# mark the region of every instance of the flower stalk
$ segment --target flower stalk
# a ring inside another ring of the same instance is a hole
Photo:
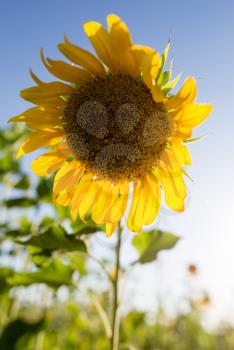
[[[119,277],[120,265],[121,243],[121,237],[122,229],[120,224],[120,222],[118,226],[117,239],[117,243],[115,249],[115,273],[113,279],[113,291],[112,312],[112,328],[111,345],[110,350],[118,350],[119,346],[119,323],[117,319],[117,314],[119,303]]]

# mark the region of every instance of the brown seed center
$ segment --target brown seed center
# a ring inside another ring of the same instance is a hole
[[[87,171],[91,171],[96,175],[109,180],[114,181],[130,180],[135,177],[139,178],[145,175],[152,167],[156,165],[170,133],[170,125],[167,113],[163,104],[154,101],[150,91],[142,81],[133,79],[125,75],[109,75],[104,78],[97,78],[87,83],[78,89],[76,94],[73,94],[68,101],[64,113],[63,124],[66,135],[66,140],[71,147],[75,156],[85,167]]]

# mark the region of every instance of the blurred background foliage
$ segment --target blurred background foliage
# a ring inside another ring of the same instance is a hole
[[[70,221],[67,209],[53,205],[51,201],[52,177],[38,178],[31,174],[29,165],[15,159],[16,151],[25,133],[18,125],[0,131],[0,188],[1,192],[0,203],[0,350],[105,350],[109,348],[111,299],[110,293],[113,275],[113,257],[96,258],[92,243],[92,237],[103,230],[102,226],[95,225],[89,217],[85,223],[80,221],[74,222]],[[161,307],[152,311],[151,315],[137,310],[123,310],[121,317],[120,334],[120,350],[188,350],[192,349],[207,350],[234,350],[234,331],[230,325],[223,325],[211,332],[205,329],[201,321],[202,310],[210,305],[209,295],[203,295],[198,301],[189,296],[186,300],[188,306],[186,312],[177,314],[174,318],[169,318]],[[179,238],[172,233],[154,230],[133,236],[132,243],[139,257],[128,266],[131,270],[138,264],[155,263],[159,252],[164,249],[170,249],[175,246]],[[191,278],[196,277],[196,266],[192,265],[187,268]]]

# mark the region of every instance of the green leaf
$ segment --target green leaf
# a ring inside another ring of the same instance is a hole
[[[19,229],[14,229],[10,230],[6,230],[4,234],[5,234],[5,237],[6,239],[19,237],[21,236],[25,236],[27,233],[27,236],[29,232],[26,233]]]
[[[57,213],[59,217],[60,218],[65,220],[70,217],[70,211],[69,207],[65,207],[61,205],[55,203],[55,208]]]
[[[12,238],[16,239],[15,238],[24,236],[28,236],[31,231],[32,224],[29,220],[29,219],[25,217],[21,217],[19,223],[19,227],[15,229],[10,228],[9,226],[5,226],[4,233],[3,231],[3,236],[7,239]]]
[[[179,239],[180,238],[171,233],[158,230],[152,230],[152,231],[140,233],[134,237],[132,242],[139,254],[139,258],[136,262],[144,263],[148,263],[153,261],[157,259],[158,253],[162,250],[169,249],[173,248]]]
[[[22,130],[17,123],[16,124],[12,124],[10,128],[6,128],[2,130],[0,130],[0,148],[3,149],[7,147],[7,146],[14,145],[17,140],[26,136],[28,132],[26,129]]]
[[[5,223],[1,223],[0,225],[0,229],[4,229],[9,226]]]
[[[105,226],[103,225],[97,225],[91,218],[91,216],[88,216],[84,223],[79,219],[78,219],[74,222],[72,222],[73,234],[83,235],[87,235],[97,233],[95,232],[105,231]]]
[[[29,253],[31,257],[33,263],[38,267],[48,267],[52,260],[52,253],[51,251],[43,250],[39,248],[32,246],[30,246],[29,249]]]
[[[53,185],[53,177],[47,178],[43,177],[45,178],[40,178],[36,190],[39,200],[43,200],[42,199],[47,202],[50,202],[51,200],[51,192]]]
[[[73,266],[75,270],[79,272],[80,276],[85,276],[87,274],[86,261],[86,257],[82,256],[73,256],[69,257],[69,259],[72,267]]]
[[[51,287],[56,289],[63,285],[73,286],[72,277],[74,270],[71,266],[63,264],[59,259],[55,259],[46,267],[41,268],[34,272],[19,273],[15,273],[13,276],[8,278],[7,281],[11,286],[28,286],[34,284],[43,283]]]
[[[7,278],[8,278],[14,274],[14,270],[10,269],[12,268],[5,267],[1,267],[0,270],[0,293],[1,293],[8,289],[9,287],[8,283],[7,282]]]
[[[9,151],[1,155],[0,160],[0,175],[4,175],[5,173],[9,174],[10,173],[18,173],[20,169],[19,163],[17,163],[15,159],[12,158],[12,152]]]
[[[13,321],[8,324],[7,325],[3,331],[0,338],[0,349],[5,350],[16,350],[17,348],[17,343],[19,339],[23,336],[27,334],[33,334],[37,332],[41,327],[43,323],[43,321],[39,321],[35,323],[29,323],[19,318]]]
[[[16,183],[15,188],[21,190],[25,190],[29,189],[30,185],[30,181],[28,176],[24,174],[23,174],[18,182]]]
[[[24,245],[32,246],[40,248],[48,252],[57,251],[67,251],[72,252],[76,251],[85,252],[87,251],[85,243],[74,235],[67,234],[63,228],[59,226],[53,226],[46,230],[43,234],[35,235],[24,241],[18,239],[17,243]]]
[[[24,233],[28,232],[27,233],[31,230],[32,223],[29,219],[28,217],[24,216],[23,215],[20,219],[20,222],[19,223],[21,231],[23,231]]]
[[[100,226],[98,226],[94,224],[83,223],[81,224],[80,224],[78,229],[74,232],[74,234],[85,235],[93,234],[97,232],[104,231],[104,225]]]
[[[54,217],[50,216],[45,216],[41,218],[39,226],[39,230],[37,231],[41,232],[45,232],[45,230],[47,230],[53,226],[55,219],[54,221]]]
[[[4,204],[9,208],[17,207],[20,208],[25,208],[37,205],[37,201],[33,198],[25,197],[21,197],[19,198],[15,198],[4,201]]]

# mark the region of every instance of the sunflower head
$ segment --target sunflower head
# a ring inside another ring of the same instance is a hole
[[[86,170],[92,172],[99,177],[113,182],[124,181],[130,181],[134,178],[143,178],[160,159],[160,154],[164,147],[171,132],[169,119],[166,110],[161,102],[155,102],[148,87],[139,79],[134,79],[127,75],[115,75],[109,74],[103,78],[96,78],[88,82],[70,97],[64,110],[63,123],[66,141],[73,151],[75,158],[81,163],[85,165]]]
[[[133,183],[133,190],[127,224],[130,230],[139,232],[144,224],[151,224],[159,212],[161,199],[161,192],[163,188],[165,201],[172,210],[183,211],[186,191],[183,177],[185,173],[183,166],[192,163],[185,143],[192,136],[192,129],[201,123],[211,111],[211,104],[196,104],[196,81],[192,78],[188,78],[176,94],[170,93],[181,76],[171,79],[171,63],[167,71],[165,65],[170,44],[169,42],[162,55],[150,47],[138,45],[134,45],[126,25],[117,15],[109,15],[107,19],[108,31],[100,23],[92,22],[85,23],[84,30],[96,52],[96,56],[71,42],[65,37],[64,42],[58,45],[60,51],[69,61],[47,59],[41,50],[42,62],[50,73],[62,81],[43,82],[31,72],[32,77],[37,85],[21,91],[21,97],[36,105],[23,113],[9,120],[15,122],[25,122],[27,126],[33,130],[24,141],[18,152],[18,157],[44,146],[51,147],[49,151],[33,161],[32,167],[36,174],[43,176],[56,171],[53,193],[54,200],[61,205],[70,206],[72,219],[76,219],[78,214],[84,221],[86,213],[91,212],[92,218],[97,224],[106,224],[106,231],[108,235],[112,233],[124,214],[129,200],[129,188]]]

